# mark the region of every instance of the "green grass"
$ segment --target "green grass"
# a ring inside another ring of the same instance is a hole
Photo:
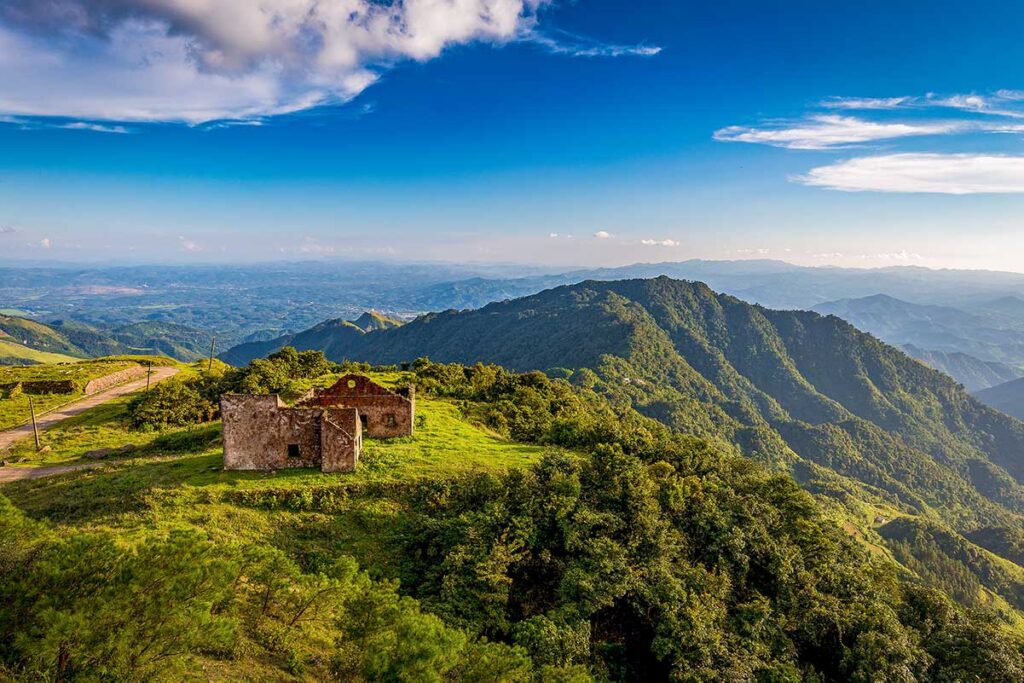
[[[41,351],[33,349],[12,341],[0,339],[0,358],[9,359],[16,359],[30,363],[56,363],[75,362],[79,359],[64,354]]]
[[[73,362],[28,366],[12,366],[0,367],[0,383],[40,380],[62,380],[69,379],[83,384],[94,378],[99,377],[128,367],[133,363],[126,359],[109,359],[80,361],[73,358]]]

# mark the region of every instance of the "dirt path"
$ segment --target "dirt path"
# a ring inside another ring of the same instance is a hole
[[[125,395],[146,388],[147,378],[137,380],[113,387],[107,390],[82,399],[41,416],[37,420],[38,428],[42,431],[66,419]],[[18,440],[31,437],[33,431],[31,423],[0,432],[0,454]],[[154,368],[150,381],[154,383],[164,380],[178,373],[178,368],[168,367]],[[4,470],[28,468],[0,468],[0,482],[8,480],[4,478]],[[41,470],[52,470],[61,468],[37,468]]]
[[[22,480],[39,478],[102,466],[105,463],[99,462],[93,463],[85,463],[72,465],[41,467],[0,467],[0,484]]]

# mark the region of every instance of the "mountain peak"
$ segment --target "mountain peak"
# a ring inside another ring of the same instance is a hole
[[[350,322],[361,329],[365,332],[382,329],[387,329],[400,326],[403,322],[374,310],[369,310]]]

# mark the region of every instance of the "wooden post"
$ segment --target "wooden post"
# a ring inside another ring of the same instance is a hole
[[[212,365],[214,358],[216,346],[216,336],[214,335],[211,342],[211,349],[209,361],[208,366],[208,371],[212,371]]]
[[[34,401],[30,395],[29,399],[31,418],[32,422],[35,445],[37,451],[41,449],[41,447],[34,406]]]
[[[152,371],[152,362],[147,365],[147,377],[146,392],[148,392],[150,388],[150,382]]]

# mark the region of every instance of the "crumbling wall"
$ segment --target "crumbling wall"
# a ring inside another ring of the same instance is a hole
[[[320,409],[288,409],[277,396],[226,395],[221,397],[221,412],[223,424],[224,456],[224,468],[231,470],[273,470],[300,467],[320,467],[322,459]]]

